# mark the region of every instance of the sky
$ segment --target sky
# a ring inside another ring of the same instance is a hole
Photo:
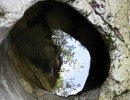
[[[68,45],[72,46],[72,44],[75,48],[71,51],[74,52],[74,57],[71,59],[76,60],[77,60],[76,63],[77,64],[70,63],[69,65],[69,62],[65,63],[63,63],[63,66],[62,64],[61,69],[65,69],[67,71],[63,71],[59,74],[63,77],[63,83],[66,84],[66,82],[70,82],[68,83],[71,84],[71,87],[65,88],[65,90],[63,91],[62,87],[61,86],[61,91],[57,92],[57,95],[63,96],[63,93],[64,92],[65,92],[68,94],[64,95],[64,96],[68,97],[67,96],[75,94],[82,90],[83,88],[89,73],[90,63],[91,58],[89,53],[87,49],[81,45],[79,41],[77,41],[73,38],[68,38],[66,41],[68,42],[67,46]],[[65,32],[64,34],[66,34]],[[81,67],[82,66],[84,67]]]

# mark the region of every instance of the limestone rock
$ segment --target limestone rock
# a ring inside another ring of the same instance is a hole
[[[73,7],[78,11],[96,27],[101,33],[104,39],[108,45],[111,59],[111,62],[109,75],[107,79],[103,85],[99,90],[94,90],[88,93],[84,93],[83,95],[75,97],[65,98],[65,100],[129,100],[130,98],[130,92],[129,94],[130,88],[130,35],[130,1],[128,0],[100,0],[102,1],[96,0],[55,0],[58,1],[63,2],[68,4]],[[12,64],[9,59],[7,55],[9,55],[11,50],[10,45],[11,45],[9,39],[7,36],[15,23],[21,18],[26,10],[34,4],[40,0],[1,0],[0,3],[0,44],[1,42],[0,51],[0,98],[3,100],[33,100],[34,98],[23,89],[16,78],[12,69],[11,68]],[[55,98],[57,100],[63,100],[63,98],[58,97],[51,94],[46,93],[46,99],[51,100]],[[50,97],[51,99],[48,98]]]

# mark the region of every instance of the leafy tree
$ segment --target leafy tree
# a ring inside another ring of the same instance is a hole
[[[72,51],[76,48],[74,45],[69,45],[68,41],[66,40],[69,39],[74,39],[71,36],[60,30],[52,30],[53,34],[52,37],[53,41],[57,46],[59,52],[63,61],[63,64],[67,64],[74,69],[75,69],[77,65],[81,67],[77,67],[79,68],[83,68],[85,66],[83,66],[77,62],[77,59],[74,59],[74,54],[76,54]],[[76,88],[82,86],[79,84],[75,85],[77,84],[73,83],[74,78],[72,78],[69,80],[64,80],[63,76],[60,75],[59,79],[58,79],[55,87],[53,91],[54,94],[57,94],[61,96],[67,96],[69,95],[71,91],[75,90],[76,92]],[[63,73],[61,72],[66,72],[70,70],[63,68],[62,67],[60,72]]]

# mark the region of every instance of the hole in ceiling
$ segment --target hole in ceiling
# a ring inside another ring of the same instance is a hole
[[[110,65],[109,53],[102,38],[100,34],[86,19],[73,8],[66,4],[54,1],[40,1],[34,5],[28,10],[26,12],[24,16],[19,20],[11,31],[10,34],[12,41],[15,45],[13,47],[14,51],[13,55],[14,57],[13,61],[15,66],[14,67],[16,71],[20,75],[18,75],[22,81],[21,83],[25,88],[29,92],[33,94],[35,91],[35,89],[43,89],[54,94],[61,96],[66,97],[70,95],[80,94],[85,92],[96,88],[101,86],[107,77],[109,72],[109,63]],[[29,86],[32,89],[28,89]],[[27,85],[23,84],[26,82]]]

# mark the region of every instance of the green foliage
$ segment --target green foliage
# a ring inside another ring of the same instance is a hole
[[[105,35],[105,41],[111,51],[115,50],[116,48],[115,44],[114,46],[114,42],[115,42],[110,34],[106,34],[108,35]]]
[[[61,56],[63,61],[65,62],[63,63],[72,62],[70,63],[74,62],[72,59],[74,55],[74,52],[71,51],[75,48],[72,44],[72,46],[68,45],[67,39],[70,38],[72,38],[70,35],[66,34],[60,30],[54,31],[56,30],[52,30],[53,36],[52,34],[52,38],[54,42],[58,47],[58,51],[60,55]]]
[[[60,91],[60,87],[63,86],[63,77],[60,76],[56,84],[55,88],[59,89],[57,90]]]
[[[118,95],[114,89],[113,94],[113,98],[116,98]]]
[[[70,70],[63,67],[63,68],[61,67],[60,73],[65,73],[70,71],[71,68],[72,73],[73,71],[74,70],[81,70],[79,69],[86,67],[84,66],[78,61],[77,62],[77,58],[74,57],[75,53],[74,49],[76,48],[76,45],[72,44],[71,43],[71,39],[74,39],[69,35],[60,30],[52,30],[52,39],[53,41],[57,46],[58,51],[62,59],[64,65],[62,66],[66,65],[70,67]],[[65,80],[63,76],[61,74],[59,78],[57,81],[56,85],[53,90],[53,93],[61,96],[68,97],[66,96],[70,95],[71,92],[74,91],[76,92],[77,91],[76,88],[81,86],[81,84],[78,84],[74,83],[74,79],[75,81],[74,77],[72,77],[69,79]],[[83,46],[79,44],[82,48]],[[68,43],[68,39],[69,41],[70,43]]]
[[[0,17],[2,17],[6,14],[5,13],[0,12]]]
[[[115,90],[113,92],[113,100],[114,100],[118,97],[122,95],[127,94],[130,90],[127,89],[122,92],[123,93],[117,94]]]

